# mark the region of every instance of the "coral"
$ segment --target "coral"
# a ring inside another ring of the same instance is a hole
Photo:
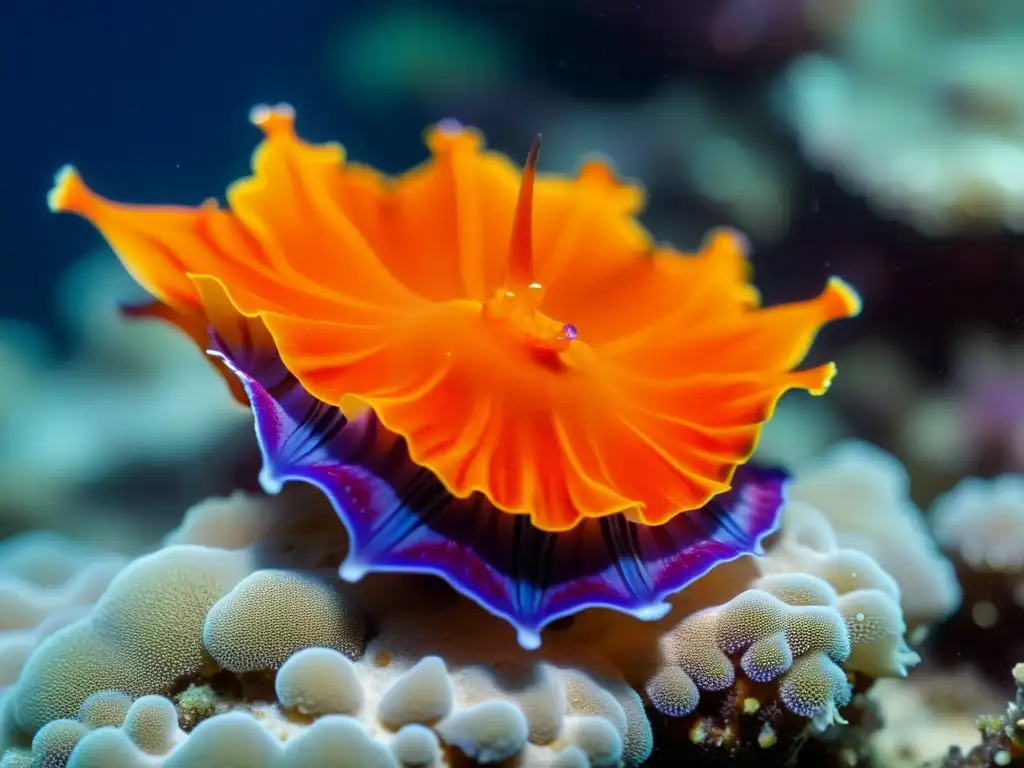
[[[994,479],[966,478],[934,501],[932,508],[932,524],[937,540],[953,560],[964,592],[964,607],[936,630],[933,642],[937,658],[959,664],[964,647],[984,647],[987,652],[971,659],[971,663],[989,674],[993,680],[1001,680],[1005,660],[1024,656],[1024,638],[1019,630],[1024,616],[1024,478],[1017,475],[1005,475]]]
[[[846,441],[837,445],[817,460],[799,468],[789,492],[789,499],[807,502],[827,515],[839,545],[868,553],[899,585],[901,606],[908,622],[913,626],[930,625],[952,614],[960,604],[961,594],[952,565],[941,553],[933,540],[921,511],[910,499],[908,474],[898,459],[875,446],[857,441]]]
[[[1005,716],[979,718],[978,727],[982,737],[982,743],[966,752],[958,747],[952,747],[941,768],[1002,768],[1006,766],[1024,766],[1024,664],[1019,663],[1011,670],[1016,687],[1016,698],[1009,704]]]
[[[878,707],[886,726],[873,735],[866,745],[875,762],[888,768],[919,768],[923,765],[933,766],[947,754],[951,745],[966,750],[978,744],[979,738],[976,723],[978,713],[998,710],[1003,704],[1003,696],[997,693],[978,676],[964,668],[953,671],[926,663],[907,680],[880,680],[866,696]]]
[[[77,719],[89,728],[94,729],[108,726],[113,727],[122,727],[133,702],[130,696],[118,691],[101,691],[89,696],[82,704],[77,715]]]
[[[33,732],[51,720],[74,716],[88,696],[110,688],[135,696],[169,691],[178,680],[199,674],[210,658],[202,645],[203,624],[211,607],[249,572],[252,566],[246,554],[196,546],[176,546],[163,549],[134,561],[112,581],[109,588],[87,617],[54,633],[38,647],[23,669],[13,699],[15,721],[26,731]]]
[[[436,735],[430,729],[423,726],[413,724],[405,726],[396,734],[393,746],[395,756],[400,763],[414,765],[432,765],[440,759],[441,750],[440,743]]]
[[[164,537],[163,543],[167,545],[184,544],[196,544],[227,549],[243,549],[254,543],[271,529],[277,509],[270,500],[240,492],[236,492],[227,497],[213,497],[200,502],[187,510],[178,526]]]
[[[366,627],[360,610],[327,583],[313,574],[282,570],[264,569],[251,574],[217,602],[207,614],[203,630],[203,645],[221,668],[237,673],[278,668],[302,648],[323,647],[345,652],[352,659],[362,654]]]
[[[521,767],[640,766],[650,759],[656,738],[667,755],[682,747],[695,761],[729,755],[769,764],[795,752],[812,722],[820,726],[841,721],[851,697],[878,677],[899,676],[916,657],[905,646],[896,584],[865,554],[837,548],[824,516],[802,504],[787,506],[782,533],[766,555],[721,566],[678,597],[676,619],[656,624],[608,612],[592,612],[547,632],[540,652],[524,653],[505,624],[432,579],[380,574],[357,585],[342,584],[335,572],[345,553],[343,527],[327,504],[308,489],[292,488],[272,499],[241,494],[196,505],[158,551],[135,560],[116,577],[88,615],[40,642],[7,700],[0,737],[6,766],[48,760],[54,765],[135,767],[200,765],[309,766],[325,759],[352,766],[461,765],[494,761]],[[644,708],[643,684],[659,711]]]
[[[799,718],[808,718],[820,730],[844,721],[839,711],[850,703],[854,692],[879,677],[902,677],[919,658],[904,642],[905,624],[898,605],[899,591],[891,577],[863,553],[838,548],[823,514],[805,504],[792,502],[784,509],[782,538],[757,563],[763,575],[745,591],[724,604],[693,613],[661,637],[661,666],[647,684],[647,692],[655,707],[666,716],[683,719],[691,741],[710,753],[735,758],[782,760],[798,732],[805,729]],[[752,731],[758,735],[748,741],[742,734]],[[705,693],[712,694],[704,707]]]
[[[177,712],[172,702],[160,696],[148,695],[140,698],[134,702],[126,716],[122,729],[139,749],[147,753],[157,755],[166,754],[177,740],[178,721]]]
[[[458,618],[466,608],[460,602],[453,615],[439,617],[439,625],[432,626],[419,616],[394,623],[369,643],[366,654],[381,694],[376,718],[388,729],[399,730],[412,724],[432,725],[443,743],[458,746],[466,754],[484,754],[518,747],[505,756],[517,755],[524,765],[548,764],[561,744],[575,746],[588,758],[584,765],[640,765],[651,754],[653,736],[641,699],[611,665],[571,642],[559,642],[537,661],[527,656],[504,635],[501,623],[488,624],[467,635],[457,629]],[[504,737],[489,730],[492,719],[508,726]],[[444,647],[443,659],[425,654],[431,646]],[[592,726],[595,719],[601,720],[602,726]]]
[[[1020,229],[1024,226],[1024,101],[1012,73],[1022,70],[1021,6],[1008,0],[979,3],[861,0],[851,22],[842,27],[829,55],[812,54],[793,62],[783,79],[780,101],[810,163],[833,172],[852,191],[867,196],[879,212],[907,221],[926,234],[941,235],[972,227]]]
[[[361,708],[365,699],[355,667],[346,656],[330,648],[307,647],[291,656],[279,669],[275,679],[275,692],[282,707],[310,716],[333,714],[357,714]],[[382,701],[380,709],[381,720],[393,725],[395,718],[388,716],[388,708]],[[444,711],[450,709],[450,702]]]
[[[66,765],[73,751],[81,740],[88,732],[88,728],[75,720],[59,719],[48,723],[37,732],[32,743],[32,754],[33,764],[53,768]]]
[[[379,714],[383,723],[395,729],[411,723],[433,724],[441,720],[452,711],[454,700],[454,694],[444,663],[439,657],[431,656],[421,660],[394,682],[380,702]]]
[[[187,688],[175,697],[179,712],[179,721],[184,729],[190,730],[201,721],[213,716],[218,711],[218,698],[216,692],[207,685],[190,684]]]
[[[39,643],[65,625],[79,618],[100,596],[117,573],[124,567],[127,559],[120,555],[103,553],[54,534],[37,532],[22,534],[0,542],[0,694],[16,680],[26,659]]]
[[[380,698],[377,714],[364,712],[360,720],[333,714],[324,715],[308,726],[303,718],[290,718],[288,712],[297,710],[296,702],[319,702],[312,707],[304,706],[302,714],[322,714],[324,709],[343,708],[355,713],[361,706],[323,707],[324,696],[337,696],[323,678],[299,679],[293,670],[312,661],[319,667],[339,662],[349,666],[350,701],[371,700],[380,672],[374,663],[362,662],[355,665],[337,651],[312,647],[295,655],[277,674],[278,703],[271,706],[251,704],[246,708],[213,716],[196,726],[188,736],[179,727],[179,716],[172,701],[160,696],[146,695],[133,702],[120,726],[112,720],[99,728],[75,719],[56,719],[38,731],[29,750],[33,760],[51,759],[63,767],[72,749],[81,742],[68,766],[108,764],[112,750],[126,754],[124,766],[150,766],[141,753],[161,758],[157,765],[223,764],[229,754],[236,760],[243,742],[254,758],[253,766],[267,764],[282,756],[274,765],[314,765],[328,754],[347,755],[351,766],[379,765],[394,766],[403,754],[403,765],[430,764],[440,758],[441,742],[482,763],[499,762],[515,756],[543,759],[546,751],[529,743],[532,734],[527,707],[518,705],[513,698],[490,698],[472,703],[472,684],[466,704],[454,707],[451,676],[439,658],[426,659],[396,677]],[[630,721],[644,721],[642,707],[629,719],[611,697],[611,718],[588,713],[602,709],[592,698],[601,689],[589,680],[590,691],[579,692],[564,727],[549,735],[551,742],[564,741],[584,756],[583,766],[615,766],[622,763],[625,750],[623,733]],[[626,755],[628,765],[639,765],[650,750],[650,733],[640,732],[641,745],[633,744],[634,753]],[[399,726],[393,713],[386,717],[385,704],[403,713]],[[90,699],[112,701],[116,695],[105,691]],[[278,739],[287,743],[283,753],[277,745]],[[563,708],[567,697],[559,690]]]
[[[496,693],[502,684],[477,662],[452,671],[439,658],[428,655],[401,628],[374,638],[364,658],[366,621],[359,608],[345,601],[343,588],[301,569],[259,568],[255,562],[285,558],[295,547],[288,535],[307,541],[301,551],[319,560],[307,537],[322,538],[322,529],[307,533],[300,513],[285,522],[292,527],[260,554],[251,545],[267,532],[273,502],[240,495],[196,506],[158,552],[138,559],[122,572],[88,616],[40,644],[10,700],[15,730],[8,742],[13,746],[53,722],[75,722],[74,735],[97,726],[70,763],[87,765],[115,749],[129,765],[140,764],[137,751],[168,756],[166,765],[200,764],[223,750],[235,750],[235,735],[267,761],[277,754],[276,739],[298,734],[285,751],[297,765],[343,742],[355,765],[394,765],[388,743],[403,752],[434,754],[444,742],[481,758],[550,751],[549,743],[574,744],[581,755],[595,754],[596,764],[616,765],[628,748],[638,764],[650,750],[651,733],[638,696],[621,682],[614,696],[580,670],[565,670],[586,683],[570,703],[560,669],[544,667],[544,682],[535,689]],[[245,694],[243,681],[256,672],[270,674],[277,668],[272,706]],[[242,547],[228,550],[197,543],[205,536]],[[319,508],[331,525],[340,525],[328,508]],[[340,713],[356,715],[360,720],[330,720]],[[614,724],[595,714],[609,711]],[[128,695],[140,697],[127,710]],[[109,735],[116,726],[123,736]]]
[[[1018,574],[1024,573],[1024,476],[1005,475],[993,480],[967,478],[934,502],[932,510],[932,527],[938,542],[946,551],[956,555],[967,565],[978,571]]]
[[[457,747],[468,757],[480,763],[500,763],[520,753],[527,746],[529,731],[525,715],[521,709],[504,700],[490,700],[454,712],[437,725],[436,729],[443,742]],[[614,761],[621,756],[621,742]]]

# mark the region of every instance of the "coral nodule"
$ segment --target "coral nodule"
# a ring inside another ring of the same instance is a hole
[[[16,683],[0,701],[0,765],[175,767],[224,764],[273,768],[325,764],[398,767],[502,764],[546,768],[662,765],[657,754],[685,755],[690,764],[783,765],[810,733],[841,722],[852,695],[878,678],[902,676],[917,657],[905,643],[895,584],[872,559],[837,547],[825,516],[805,504],[786,507],[778,540],[762,556],[721,566],[683,593],[699,609],[680,602],[676,618],[643,625],[617,613],[591,613],[552,634],[540,651],[525,652],[507,635],[502,622],[425,578],[387,574],[352,585],[336,577],[336,564],[345,556],[342,527],[328,504],[301,488],[274,497],[237,495],[196,505],[162,548],[125,566],[82,618],[56,631],[32,649]]]

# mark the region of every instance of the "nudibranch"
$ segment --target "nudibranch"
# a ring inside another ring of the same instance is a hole
[[[60,172],[49,198],[52,210],[75,212],[93,223],[155,303],[144,312],[173,320],[214,356],[251,407],[264,459],[262,479],[271,492],[290,479],[314,483],[330,498],[351,535],[342,576],[353,581],[372,569],[436,574],[516,627],[522,645],[537,646],[542,626],[587,607],[601,605],[653,619],[668,611],[665,599],[719,563],[753,552],[776,527],[785,474],[746,464],[778,399],[791,388],[824,393],[835,372],[833,364],[798,369],[819,329],[831,320],[857,315],[860,299],[841,279],[832,277],[819,297],[765,309],[751,283],[745,243],[737,232],[714,231],[697,255],[655,244],[636,218],[643,204],[641,189],[622,181],[601,161],[586,162],[574,178],[537,173],[538,143],[534,142],[523,170],[484,146],[480,134],[447,120],[427,132],[430,161],[394,179],[347,161],[340,145],[311,145],[295,135],[293,111],[285,106],[256,108],[251,119],[266,135],[253,157],[253,175],[230,186],[225,210],[212,200],[197,208],[118,204],[93,193],[70,166]]]

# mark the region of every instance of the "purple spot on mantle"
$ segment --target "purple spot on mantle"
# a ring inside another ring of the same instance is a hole
[[[564,324],[562,331],[565,338],[570,341],[574,340],[578,334],[577,328],[572,324]]]

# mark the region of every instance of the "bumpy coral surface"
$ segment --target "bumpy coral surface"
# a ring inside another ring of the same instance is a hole
[[[832,531],[821,512],[795,501],[784,510],[783,537],[757,564],[762,574],[748,589],[724,604],[691,614],[660,638],[660,666],[645,689],[656,709],[672,718],[684,717],[689,740],[708,751],[734,759],[750,755],[752,744],[760,748],[760,759],[777,759],[783,750],[770,752],[779,743],[790,744],[794,736],[792,715],[809,719],[818,730],[844,721],[839,711],[850,703],[854,692],[879,677],[902,677],[919,658],[904,642],[905,625],[899,606],[899,590],[892,578],[864,553],[838,547]],[[708,707],[702,701],[710,694]]]
[[[117,574],[87,615],[41,639],[4,703],[0,732],[4,768],[23,765],[140,767],[205,765],[260,766],[434,766],[480,764],[557,768],[672,764],[683,748],[694,760],[753,757],[758,765],[782,763],[810,727],[838,723],[853,692],[877,677],[900,676],[917,657],[905,646],[897,585],[868,555],[838,548],[825,517],[805,505],[791,505],[785,513],[783,533],[767,555],[722,566],[679,597],[676,613],[660,623],[645,623],[617,614],[590,613],[549,631],[541,652],[527,653],[517,646],[504,625],[435,580],[381,575],[352,586],[335,578],[345,547],[342,525],[317,495],[295,488],[275,498],[235,495],[193,507],[162,548],[136,560]]]
[[[961,595],[953,567],[936,546],[921,511],[910,499],[910,479],[899,459],[872,445],[857,441],[846,441],[835,446],[819,459],[800,468],[788,495],[792,499],[807,502],[826,514],[840,544],[869,554],[894,578],[900,589],[902,607],[908,621],[916,625],[931,624],[948,616],[959,606]]]
[[[0,696],[15,682],[27,658],[40,642],[55,631],[77,619],[101,596],[113,577],[124,567],[127,559],[122,556],[98,552],[54,534],[30,533],[10,538],[0,544]]]
[[[932,510],[932,524],[937,540],[953,560],[964,591],[964,604],[961,610],[940,627],[935,637],[936,649],[940,658],[956,664],[964,646],[986,647],[986,652],[973,660],[997,682],[1003,679],[1006,660],[1024,656],[1024,637],[1020,630],[1024,614],[1024,478],[1018,475],[1004,475],[993,479],[967,478],[935,500]]]
[[[967,751],[952,747],[947,758],[942,764],[942,768],[1002,768],[1006,766],[1024,766],[1024,664],[1018,663],[1013,667],[1012,674],[1016,689],[1015,699],[1010,703],[1004,716],[983,717],[979,719],[978,727],[982,737],[982,743]]]

